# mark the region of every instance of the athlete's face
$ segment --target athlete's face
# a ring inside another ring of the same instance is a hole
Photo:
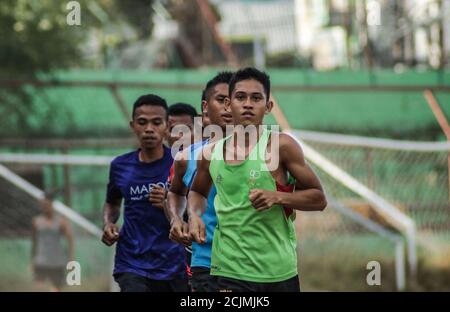
[[[132,121],[130,121],[130,126],[137,137],[140,143],[142,149],[152,149],[162,145],[163,139],[167,131],[166,112],[164,108],[160,106],[148,105],[139,106],[135,111],[134,117]]]
[[[189,145],[193,142],[194,132],[194,123],[191,116],[189,115],[181,115],[179,116],[169,116],[168,121],[168,135],[167,140],[171,148],[175,142],[181,139],[182,135],[183,134],[179,131],[172,131],[176,126],[181,125],[183,125],[188,126],[191,132],[191,137],[186,137],[186,141],[184,146],[188,146]]]
[[[249,79],[247,80],[239,81],[235,86],[234,90],[233,90],[229,101],[226,101],[226,105],[229,109],[233,117],[234,123],[245,126],[250,125],[259,125],[263,124],[264,115],[271,112],[273,104],[266,96],[263,85],[259,82],[253,79]]]
[[[207,101],[202,102],[203,107],[203,111],[209,118],[210,124],[217,125],[223,128],[233,123],[232,116],[226,109],[225,101],[228,97],[228,84],[224,83],[220,83],[215,86],[211,91]]]

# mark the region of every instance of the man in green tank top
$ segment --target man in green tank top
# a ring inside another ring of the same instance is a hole
[[[296,140],[287,134],[271,131],[262,126],[264,117],[273,108],[273,103],[270,99],[270,80],[266,74],[254,68],[246,68],[236,72],[229,83],[229,97],[225,105],[232,115],[235,126],[230,136],[204,147],[203,156],[198,162],[197,172],[188,199],[188,206],[200,216],[204,211],[210,188],[213,182],[218,192],[214,204],[217,216],[217,225],[214,233],[211,264],[211,274],[217,276],[218,287],[222,291],[300,291],[297,268],[296,239],[295,228],[291,216],[292,210],[313,211],[322,211],[326,206],[326,200],[319,180],[312,170],[305,162],[302,150]],[[205,241],[205,227],[199,221],[189,228],[192,239],[199,243]],[[289,176],[296,180],[294,192],[286,192]]]

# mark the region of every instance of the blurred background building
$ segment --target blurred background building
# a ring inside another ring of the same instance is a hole
[[[447,65],[450,46],[449,13],[449,0],[410,0],[400,1],[378,0],[363,1],[341,0],[277,0],[255,1],[251,0],[209,1],[184,0],[152,2],[152,16],[153,33],[139,34],[139,30],[126,23],[111,25],[108,16],[108,6],[90,5],[91,13],[103,17],[103,31],[91,30],[94,34],[88,44],[91,48],[89,55],[95,58],[98,66],[128,68],[221,66],[227,59],[222,40],[230,44],[242,63],[264,66],[314,68],[318,70],[375,68],[389,68],[395,66],[399,70],[404,67],[443,68]],[[137,58],[133,57],[144,44],[146,53]]]

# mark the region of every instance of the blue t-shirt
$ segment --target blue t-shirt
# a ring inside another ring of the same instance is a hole
[[[192,243],[192,252],[191,267],[205,267],[210,268],[211,262],[211,255],[212,243],[214,232],[217,222],[214,206],[214,199],[216,195],[216,189],[214,185],[212,185],[210,192],[208,196],[207,207],[201,218],[205,225],[206,231],[206,241],[204,244]],[[208,143],[208,139],[194,144],[190,146],[190,153],[185,174],[183,177],[183,183],[190,188],[197,169],[197,157],[203,146]]]
[[[148,201],[148,197],[154,185],[159,185],[167,189],[167,180],[173,160],[170,149],[164,147],[164,157],[151,163],[144,163],[139,160],[139,150],[119,156],[111,162],[109,182],[107,188],[107,196],[106,201],[110,203],[122,198],[124,199],[124,221],[117,244],[115,260],[114,274],[127,272],[134,273],[147,278],[157,280],[169,280],[186,278],[186,265],[185,254],[183,246],[168,239],[170,226],[163,210],[155,207]]]

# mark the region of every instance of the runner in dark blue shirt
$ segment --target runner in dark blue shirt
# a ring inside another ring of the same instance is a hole
[[[188,291],[184,247],[180,244],[175,243],[168,238],[170,226],[164,214],[163,205],[164,199],[150,194],[151,190],[157,185],[167,189],[167,180],[173,160],[170,149],[164,147],[162,142],[167,130],[167,105],[164,99],[154,95],[141,96],[133,105],[133,120],[129,123],[140,143],[140,149],[117,157],[111,162],[110,174],[104,211],[104,232],[102,240],[108,247],[117,242],[114,272],[114,276],[122,291]],[[124,199],[124,221],[119,234],[116,224],[120,215],[120,207]]]

